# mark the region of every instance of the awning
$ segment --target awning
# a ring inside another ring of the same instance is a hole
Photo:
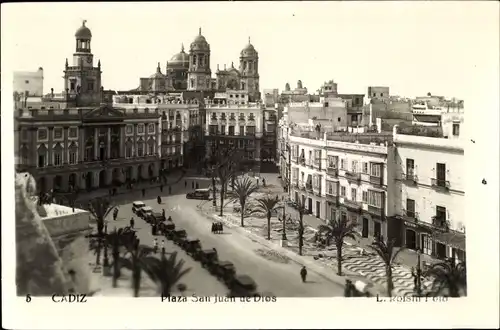
[[[465,235],[461,233],[455,232],[446,232],[442,233],[436,233],[435,236],[435,240],[440,243],[451,246],[451,247],[465,251],[466,247]]]

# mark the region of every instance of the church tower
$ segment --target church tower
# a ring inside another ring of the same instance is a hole
[[[256,102],[260,100],[259,82],[258,65],[258,53],[254,47],[251,43],[249,38],[247,46],[241,51],[240,56],[240,66],[239,70],[241,74],[241,89],[248,91],[249,99],[250,102]]]
[[[94,67],[94,60],[91,51],[91,41],[92,35],[90,29],[85,25],[86,21],[84,20],[81,27],[75,32],[76,48],[71,66],[69,66],[67,58],[65,63],[64,78],[65,91],[68,95],[69,99],[76,100],[77,106],[90,106],[99,105],[101,101],[101,65],[99,60],[97,67]]]
[[[188,81],[188,90],[206,91],[211,89],[211,80],[210,57],[210,47],[205,38],[201,33],[201,27],[199,30],[199,34],[191,44],[190,47],[189,58]]]

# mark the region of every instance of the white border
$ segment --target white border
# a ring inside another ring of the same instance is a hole
[[[379,328],[399,327],[424,328],[498,327],[499,257],[498,183],[499,155],[498,150],[499,114],[498,20],[490,25],[483,21],[484,29],[493,29],[498,32],[496,40],[491,40],[491,50],[475,50],[471,44],[471,55],[476,51],[493,52],[496,63],[478,63],[475,75],[470,77],[470,95],[459,95],[466,101],[466,126],[471,142],[466,145],[466,209],[467,225],[468,297],[446,303],[393,303],[389,305],[372,300],[326,299],[281,299],[276,303],[230,304],[221,309],[213,304],[190,306],[186,304],[161,304],[158,299],[96,298],[85,304],[54,304],[48,299],[35,299],[28,305],[23,298],[15,298],[15,270],[14,199],[14,172],[13,161],[12,74],[8,64],[14,56],[5,45],[15,44],[14,36],[4,25],[7,20],[6,7],[2,4],[2,71],[2,137],[1,141],[2,151],[2,284],[3,328],[55,329],[180,328],[327,328],[335,327],[352,328],[358,327]],[[466,2],[462,6],[470,6],[472,12],[478,3]],[[498,4],[493,2],[490,9],[498,12]],[[483,178],[487,179],[487,186],[480,183]]]

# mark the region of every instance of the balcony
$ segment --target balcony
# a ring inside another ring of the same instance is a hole
[[[416,184],[418,181],[418,177],[416,175],[412,174],[401,173],[401,180],[408,184]]]
[[[342,203],[343,205],[352,210],[356,212],[362,212],[362,204],[359,202],[350,200],[344,197]]]
[[[336,206],[339,206],[339,198],[336,192],[327,192],[325,197],[327,202]]]
[[[314,163],[313,159],[309,158],[308,160],[307,158],[306,164],[307,164],[306,166],[310,168],[313,168],[314,164]]]
[[[379,177],[371,175],[370,176],[370,183],[373,185],[379,186],[383,186],[384,182],[383,177]]]
[[[367,209],[368,213],[372,214],[373,215],[378,217],[382,217],[383,215],[383,208],[381,207],[371,205],[367,205]]]
[[[306,183],[305,187],[306,191],[311,192],[313,192],[313,187],[312,183]]]
[[[321,197],[321,185],[317,185],[313,186],[313,192],[316,196]]]
[[[446,180],[438,179],[433,179],[435,178],[431,179],[431,183],[432,187],[438,190],[444,191],[448,191],[450,187],[450,182]]]
[[[315,159],[313,163],[313,167],[319,170],[321,170],[321,162],[322,161],[318,160]]]
[[[359,173],[349,171],[345,171],[345,178],[349,181],[354,181],[358,183],[361,181],[361,174]]]
[[[449,231],[450,225],[450,221],[448,220],[444,217],[433,216],[432,219],[432,227],[433,227],[437,230],[444,232],[445,232]]]
[[[336,167],[327,167],[326,171],[328,175],[335,177],[339,176],[338,175],[338,168]]]
[[[405,220],[414,222],[418,222],[419,218],[419,213],[414,211],[411,211],[403,209],[402,211],[401,218],[403,218]]]
[[[306,165],[306,161],[304,157],[302,156],[300,157],[299,157],[298,161],[300,165],[304,166]]]

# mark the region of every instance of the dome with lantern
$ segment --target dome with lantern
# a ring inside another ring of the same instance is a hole
[[[201,33],[201,27],[199,30],[199,34],[191,44],[190,46],[190,50],[193,51],[201,50],[208,51],[210,50],[210,47],[204,36]]]
[[[254,57],[258,56],[258,53],[250,41],[250,37],[249,36],[248,43],[242,50],[240,54],[241,56],[242,57]]]
[[[76,32],[75,35],[76,38],[81,39],[90,39],[92,38],[92,34],[90,30],[85,24],[86,24],[86,20],[83,20],[82,25]]]
[[[167,66],[189,66],[189,56],[184,50],[184,45],[182,45],[181,50],[182,51],[176,54],[167,62]]]

